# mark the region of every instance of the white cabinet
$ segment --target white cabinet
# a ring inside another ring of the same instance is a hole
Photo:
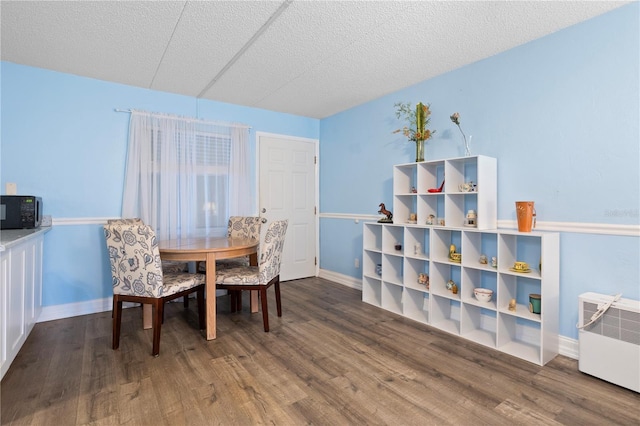
[[[393,177],[394,198],[393,203],[393,216],[395,224],[408,224],[411,212],[417,215],[417,225],[426,225],[430,214],[434,219],[434,226],[441,226],[444,220],[444,226],[455,228],[465,227],[465,218],[469,210],[474,210],[477,214],[475,229],[495,229],[497,221],[497,200],[496,196],[497,184],[497,163],[495,158],[483,156],[475,156],[398,165],[394,166]],[[459,187],[467,182],[475,185],[473,191],[465,191]],[[441,192],[428,192],[435,189],[442,189]]]
[[[559,233],[528,233],[496,229],[496,159],[477,156],[399,165],[393,169],[394,209],[393,224],[367,223],[363,225],[363,301],[411,319],[543,366],[558,354],[559,286]],[[473,289],[477,287],[493,290],[493,297],[488,303],[476,300]],[[540,296],[541,313],[530,313],[529,298],[531,294]],[[464,226],[467,210],[477,211],[476,227]],[[516,261],[526,262],[531,268],[526,272],[517,272],[511,269]],[[452,244],[461,255],[460,262],[452,262],[449,255]],[[475,191],[462,191],[460,185],[470,182],[477,184]],[[445,221],[443,225],[426,223],[430,214]],[[421,273],[429,276],[429,286],[419,281]],[[409,223],[410,213],[417,213],[416,223]],[[451,280],[458,287],[455,293],[447,286]],[[443,192],[427,191],[441,186],[444,180]],[[482,255],[486,255],[487,263],[479,261]],[[492,266],[491,258],[496,258],[497,264]],[[515,302],[515,310],[510,309],[511,302]]]
[[[4,375],[34,326],[42,310],[42,262],[44,238],[44,232],[37,232],[6,247],[0,252],[0,379]]]

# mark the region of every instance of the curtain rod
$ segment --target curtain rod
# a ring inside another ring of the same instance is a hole
[[[160,113],[156,113],[147,111],[131,109],[122,109],[114,108],[114,112],[132,113],[134,112],[148,115],[162,117],[166,118],[179,119],[191,122],[195,122],[204,124],[217,125],[223,125],[232,127],[245,128],[250,130],[253,128],[245,124],[218,121],[214,121],[182,116],[172,114]]]

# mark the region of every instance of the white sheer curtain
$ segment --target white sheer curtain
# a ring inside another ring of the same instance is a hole
[[[223,124],[181,117],[137,111],[131,111],[128,150],[123,197],[122,217],[139,217],[154,228],[161,239],[170,239],[182,236],[209,235],[225,235],[229,215],[254,215],[255,194],[250,177],[248,127],[234,124]]]

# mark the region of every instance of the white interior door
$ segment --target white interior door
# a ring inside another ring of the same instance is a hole
[[[280,276],[281,281],[316,276],[317,228],[316,212],[317,198],[317,140],[262,133],[257,132],[258,158],[258,189],[259,197],[258,204],[260,215],[267,220],[262,227],[264,233],[271,221],[289,219],[283,252]]]

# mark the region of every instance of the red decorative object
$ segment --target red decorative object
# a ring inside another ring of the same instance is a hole
[[[428,192],[431,193],[438,193],[442,192],[444,185],[445,181],[443,179],[443,181],[439,188],[434,188],[428,189]]]

